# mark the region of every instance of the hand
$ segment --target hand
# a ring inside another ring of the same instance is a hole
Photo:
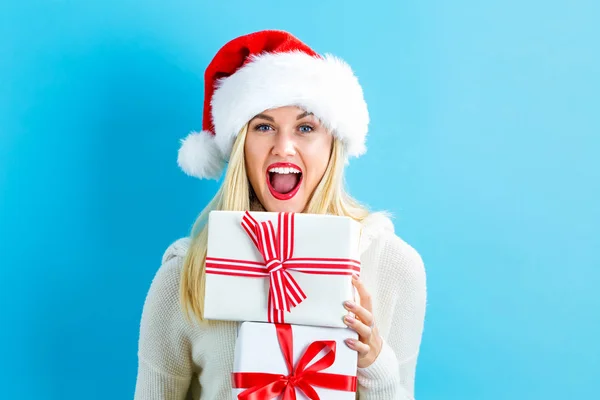
[[[377,358],[381,350],[383,342],[374,323],[374,318],[372,312],[372,303],[370,295],[358,277],[353,276],[353,284],[357,289],[360,299],[360,305],[352,302],[346,302],[344,305],[347,310],[355,314],[356,318],[347,315],[344,320],[347,325],[358,333],[359,337],[358,341],[351,339],[346,340],[346,344],[352,349],[358,351],[358,368],[365,368],[371,365]]]

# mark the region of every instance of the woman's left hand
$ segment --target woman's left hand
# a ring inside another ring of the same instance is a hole
[[[353,279],[353,284],[357,289],[360,299],[360,305],[352,302],[345,302],[345,308],[356,315],[356,319],[347,314],[344,320],[347,325],[358,333],[359,337],[358,341],[351,339],[346,340],[346,344],[352,349],[358,351],[358,368],[365,368],[371,365],[377,359],[382,347],[382,340],[375,325],[372,310],[372,301],[370,296],[360,279],[355,276]]]

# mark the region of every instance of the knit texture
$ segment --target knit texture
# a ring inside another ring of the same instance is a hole
[[[231,375],[238,322],[207,321],[190,324],[185,318],[179,300],[179,285],[183,262],[190,240],[185,238],[174,242],[164,254],[162,264],[154,278],[145,301],[141,320],[138,355],[138,372],[134,400],[232,400]],[[417,251],[395,234],[391,223],[385,216],[375,213],[365,220],[361,240],[361,278],[372,298],[374,316],[384,345],[376,361],[367,368],[359,368],[357,373],[358,381],[357,400],[414,400],[415,371],[423,331],[426,303],[426,277],[423,262]]]

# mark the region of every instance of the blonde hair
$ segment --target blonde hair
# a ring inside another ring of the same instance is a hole
[[[244,153],[244,145],[248,126],[246,125],[239,133],[234,143],[223,183],[215,196],[200,214],[192,227],[191,242],[184,262],[180,288],[181,301],[188,321],[190,310],[199,321],[204,321],[203,315],[205,278],[205,264],[208,234],[207,221],[209,213],[214,210],[233,211],[263,211],[262,205],[255,199],[252,189],[247,177]],[[314,214],[329,214],[349,217],[357,221],[361,222],[369,215],[369,211],[346,192],[343,174],[345,158],[344,146],[338,139],[334,138],[330,159],[323,177],[310,198],[304,212]]]

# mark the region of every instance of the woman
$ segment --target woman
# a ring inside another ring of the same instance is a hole
[[[219,400],[232,398],[230,377],[238,323],[203,320],[204,266],[207,241],[206,217],[210,210],[288,211],[348,216],[362,223],[361,256],[361,278],[353,280],[362,302],[345,306],[358,317],[346,319],[346,325],[358,332],[360,340],[346,344],[358,353],[358,399],[413,399],[415,369],[423,329],[426,295],[424,267],[419,253],[394,234],[392,223],[381,213],[369,213],[343,190],[343,168],[349,157],[363,154],[369,118],[361,87],[350,69],[343,61],[331,56],[322,57],[290,34],[279,31],[261,31],[232,40],[218,52],[206,70],[205,101],[202,132],[190,134],[182,143],[177,162],[187,174],[201,178],[218,178],[226,162],[228,166],[221,189],[196,221],[190,238],[181,239],[169,246],[147,296],[141,321],[136,399],[186,399]]]

